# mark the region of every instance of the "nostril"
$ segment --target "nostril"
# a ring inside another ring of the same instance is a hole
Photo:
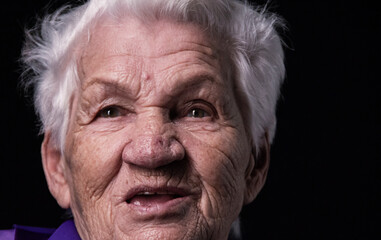
[[[167,165],[174,161],[181,160],[184,158],[185,152],[183,147],[181,143],[174,138],[170,136],[160,135],[141,135],[136,138],[129,144],[124,147],[123,154],[123,160],[128,163],[134,165],[146,168],[157,168],[162,166]]]

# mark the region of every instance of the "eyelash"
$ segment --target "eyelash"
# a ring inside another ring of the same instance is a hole
[[[111,118],[116,117],[121,115],[119,108],[114,106],[109,106],[107,107],[106,107],[100,110],[97,115],[99,117],[107,118]],[[118,115],[116,116],[111,116],[113,115]],[[109,116],[106,115],[111,115]]]
[[[203,111],[203,112],[207,115],[199,118],[202,118],[207,117],[216,118],[218,117],[217,112],[213,105],[203,100],[196,99],[198,100],[193,100],[189,102],[186,103],[186,108],[185,106],[184,110],[180,116],[183,117],[197,118],[199,117],[194,117],[188,116],[192,111],[199,110]]]
[[[100,109],[97,113],[95,117],[95,119],[101,118],[110,119],[119,117],[127,115],[129,112],[129,111],[122,107],[115,105],[109,105],[111,106],[106,106]],[[110,116],[107,116],[108,115]]]
[[[204,118],[218,118],[217,112],[213,105],[203,100],[196,99],[198,100],[193,100],[186,103],[184,107],[180,111],[174,110],[176,111],[171,111],[170,115],[170,119],[183,118],[201,119]],[[95,119],[101,118],[110,119],[119,117],[127,115],[128,111],[122,107],[115,105],[109,105],[111,106],[106,106],[99,110],[96,115]],[[203,116],[199,117],[195,116],[189,116],[193,114],[198,115],[196,111],[202,111]]]

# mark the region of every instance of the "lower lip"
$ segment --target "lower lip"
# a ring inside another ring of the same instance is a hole
[[[184,215],[186,211],[186,208],[189,208],[191,199],[190,196],[184,196],[182,197],[174,198],[167,201],[154,201],[156,200],[149,201],[142,205],[135,204],[131,203],[126,203],[129,209],[135,217],[147,219],[148,218],[166,217],[180,215]]]

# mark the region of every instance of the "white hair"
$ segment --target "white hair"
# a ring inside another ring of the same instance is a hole
[[[76,56],[75,51],[79,44],[80,40],[89,36],[93,27],[103,17],[112,17],[118,19],[128,16],[136,17],[145,21],[153,21],[163,18],[175,21],[196,23],[213,38],[224,44],[224,50],[232,65],[231,72],[234,83],[236,98],[240,101],[241,111],[246,126],[257,148],[264,134],[268,133],[270,143],[274,135],[276,122],[275,110],[280,88],[285,72],[281,39],[275,29],[283,24],[277,16],[254,8],[244,1],[232,0],[91,0],[80,6],[71,8],[67,6],[44,18],[37,27],[27,32],[27,37],[22,53],[22,59],[26,68],[26,73],[24,80],[27,86],[33,86],[34,94],[35,108],[42,124],[41,132],[51,132],[52,138],[56,145],[63,151],[66,133],[68,128],[70,104],[74,92],[78,86],[79,80],[77,70],[80,56]]]

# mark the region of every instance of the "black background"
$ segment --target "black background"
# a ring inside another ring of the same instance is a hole
[[[242,216],[246,239],[377,239],[381,237],[381,213],[379,209],[381,188],[380,147],[380,68],[380,9],[376,7],[376,1],[273,0],[269,6],[271,11],[276,12],[286,19],[289,30],[284,36],[287,45],[286,54],[287,75],[278,109],[278,129],[272,149],[271,165],[267,182],[262,192],[250,206],[245,206]],[[3,2],[1,9],[1,75],[0,84],[1,96],[0,201],[0,229],[11,228],[13,224],[47,227],[57,227],[61,221],[62,211],[50,195],[43,174],[39,151],[42,138],[38,136],[37,122],[30,102],[23,97],[23,91],[17,88],[20,71],[18,60],[23,39],[24,26],[33,26],[37,15],[41,16],[67,1],[53,1],[47,9],[48,1],[15,0]],[[262,5],[266,1],[256,1]]]

